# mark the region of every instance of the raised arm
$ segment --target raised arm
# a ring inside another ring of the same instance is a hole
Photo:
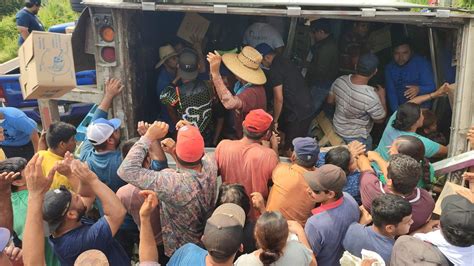
[[[378,165],[384,176],[385,180],[386,180],[388,172],[388,162],[383,159],[380,155],[380,154],[374,151],[369,151],[367,156],[369,160],[369,161],[374,162]]]
[[[149,262],[158,262],[159,257],[152,227],[151,222],[150,216],[153,210],[157,207],[158,203],[158,199],[154,191],[145,190],[138,193],[145,198],[144,202],[140,209],[140,234],[139,253],[139,257],[140,263]]]
[[[9,173],[5,172],[0,174],[0,227],[6,228],[12,232],[13,230],[13,212],[11,200],[11,185],[13,181],[16,177],[20,175],[20,173],[9,172]]]
[[[142,167],[143,162],[150,146],[152,142],[162,138],[167,134],[169,126],[163,122],[154,122],[148,129],[144,136],[142,136],[138,142],[132,147],[120,166],[117,172],[121,179],[141,189],[148,189],[153,190],[157,189],[156,181],[160,175],[160,172],[147,169]]]
[[[357,161],[359,169],[362,172],[370,172],[375,174],[375,172],[372,168],[369,159],[364,155],[359,155]]]
[[[207,60],[210,65],[210,71],[213,83],[215,87],[218,96],[221,102],[225,108],[230,110],[234,109],[238,109],[242,108],[242,102],[239,97],[232,95],[225,85],[219,72],[220,66],[222,59],[220,55],[216,52],[214,53],[210,52],[207,56]]]
[[[99,105],[98,109],[108,112],[112,104],[113,100],[116,96],[120,94],[124,87],[122,84],[121,80],[113,78],[109,79],[105,82],[105,87],[104,96],[100,104]]]
[[[307,238],[303,227],[298,222],[289,220],[291,221],[288,221],[288,226],[289,232],[296,234],[300,243],[302,244],[310,250],[312,249],[309,242]],[[311,252],[312,254],[312,260],[310,264],[310,266],[317,266],[317,262],[315,256],[313,252]]]
[[[104,213],[104,216],[108,223],[113,237],[118,230],[123,221],[126,214],[126,209],[122,204],[120,200],[112,190],[106,185],[100,181],[95,173],[90,170],[86,163],[81,162],[78,160],[74,160],[71,165],[71,167],[73,174],[79,177],[81,181],[89,185],[93,192],[101,201]]]
[[[417,96],[410,100],[409,102],[415,103],[417,104],[421,104],[427,101],[432,100],[436,98],[441,97],[448,94],[450,88],[448,83],[444,83],[443,85],[434,92],[422,95]]]
[[[44,239],[43,218],[42,207],[45,193],[49,190],[56,170],[54,167],[49,173],[47,177],[44,176],[42,168],[42,164],[43,158],[36,154],[29,162],[25,169],[25,174],[28,191],[28,204],[23,239],[23,261],[24,265],[45,265],[45,252]]]

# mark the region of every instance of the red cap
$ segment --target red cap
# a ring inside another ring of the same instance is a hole
[[[180,159],[185,162],[195,162],[199,160],[203,156],[204,152],[204,142],[203,138],[200,133],[199,129],[196,127],[187,125],[179,129],[177,136],[176,149],[176,153],[179,158]]]
[[[269,128],[273,120],[273,117],[262,109],[256,109],[251,111],[250,111],[245,118],[243,122],[243,126],[250,132],[257,133],[262,133],[266,132]]]

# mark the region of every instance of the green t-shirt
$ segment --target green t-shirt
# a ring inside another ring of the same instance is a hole
[[[14,223],[14,230],[17,234],[20,239],[23,239],[23,235],[26,218],[28,202],[28,190],[21,190],[23,191],[13,192],[11,198],[13,211]],[[60,266],[60,263],[56,256],[55,256],[52,248],[48,241],[48,237],[45,237],[45,257],[47,266]]]

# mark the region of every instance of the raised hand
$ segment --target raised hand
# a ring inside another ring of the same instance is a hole
[[[254,192],[250,194],[252,205],[255,209],[259,210],[259,212],[263,213],[265,210],[265,202],[263,197],[261,193],[257,192]]]
[[[356,140],[354,141],[353,141],[348,144],[348,148],[351,154],[356,158],[360,155],[365,153],[366,151],[366,146],[362,143]]]
[[[148,190],[144,190],[139,192],[139,194],[145,199],[140,209],[140,217],[150,217],[151,214],[153,210],[157,207],[159,202],[156,193],[153,191]]]
[[[139,121],[137,125],[137,132],[138,132],[140,136],[144,136],[145,135],[147,131],[150,126],[150,124],[146,122],[142,121]]]
[[[71,168],[71,164],[74,159],[74,157],[68,150],[65,155],[63,160],[57,162],[55,166],[58,173],[67,177],[71,176],[72,172]]]
[[[220,71],[220,67],[222,59],[221,55],[216,51],[213,52],[215,53],[209,52],[207,56],[207,60],[209,63],[210,67],[210,71],[212,76],[219,75]]]
[[[71,167],[72,175],[76,178],[82,182],[89,184],[98,179],[97,175],[92,171],[91,171],[86,163],[82,162],[79,160],[73,160],[71,163]]]
[[[30,194],[35,195],[44,195],[49,189],[53,180],[54,175],[56,171],[56,167],[53,167],[46,177],[45,174],[44,176],[42,167],[43,157],[35,154],[31,160],[28,163],[25,169],[25,175],[27,187]]]
[[[176,130],[178,130],[183,127],[186,126],[192,126],[194,125],[190,122],[186,120],[179,120],[176,124]]]
[[[4,173],[0,173],[0,191],[10,191],[12,182],[20,175],[20,172],[2,172]]]
[[[175,153],[176,143],[172,138],[167,138],[162,141],[161,142],[161,146],[163,151],[170,154],[174,154]]]
[[[105,95],[111,98],[113,98],[121,93],[124,87],[122,84],[121,80],[113,78],[110,78],[106,80],[105,85]]]
[[[155,121],[148,129],[146,133],[145,132],[145,137],[153,141],[161,139],[167,135],[169,127],[168,123]]]

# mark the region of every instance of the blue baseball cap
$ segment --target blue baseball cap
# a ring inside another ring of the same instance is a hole
[[[299,159],[308,162],[313,162],[315,163],[318,159],[320,148],[317,142],[314,138],[308,137],[298,137],[292,140],[292,142],[294,147],[294,151]]]
[[[356,67],[356,73],[367,77],[373,74],[377,68],[379,63],[377,56],[372,53],[367,53],[362,55],[361,55],[358,60]]]
[[[274,51],[272,47],[266,43],[260,43],[254,48],[263,56],[265,56]]]

